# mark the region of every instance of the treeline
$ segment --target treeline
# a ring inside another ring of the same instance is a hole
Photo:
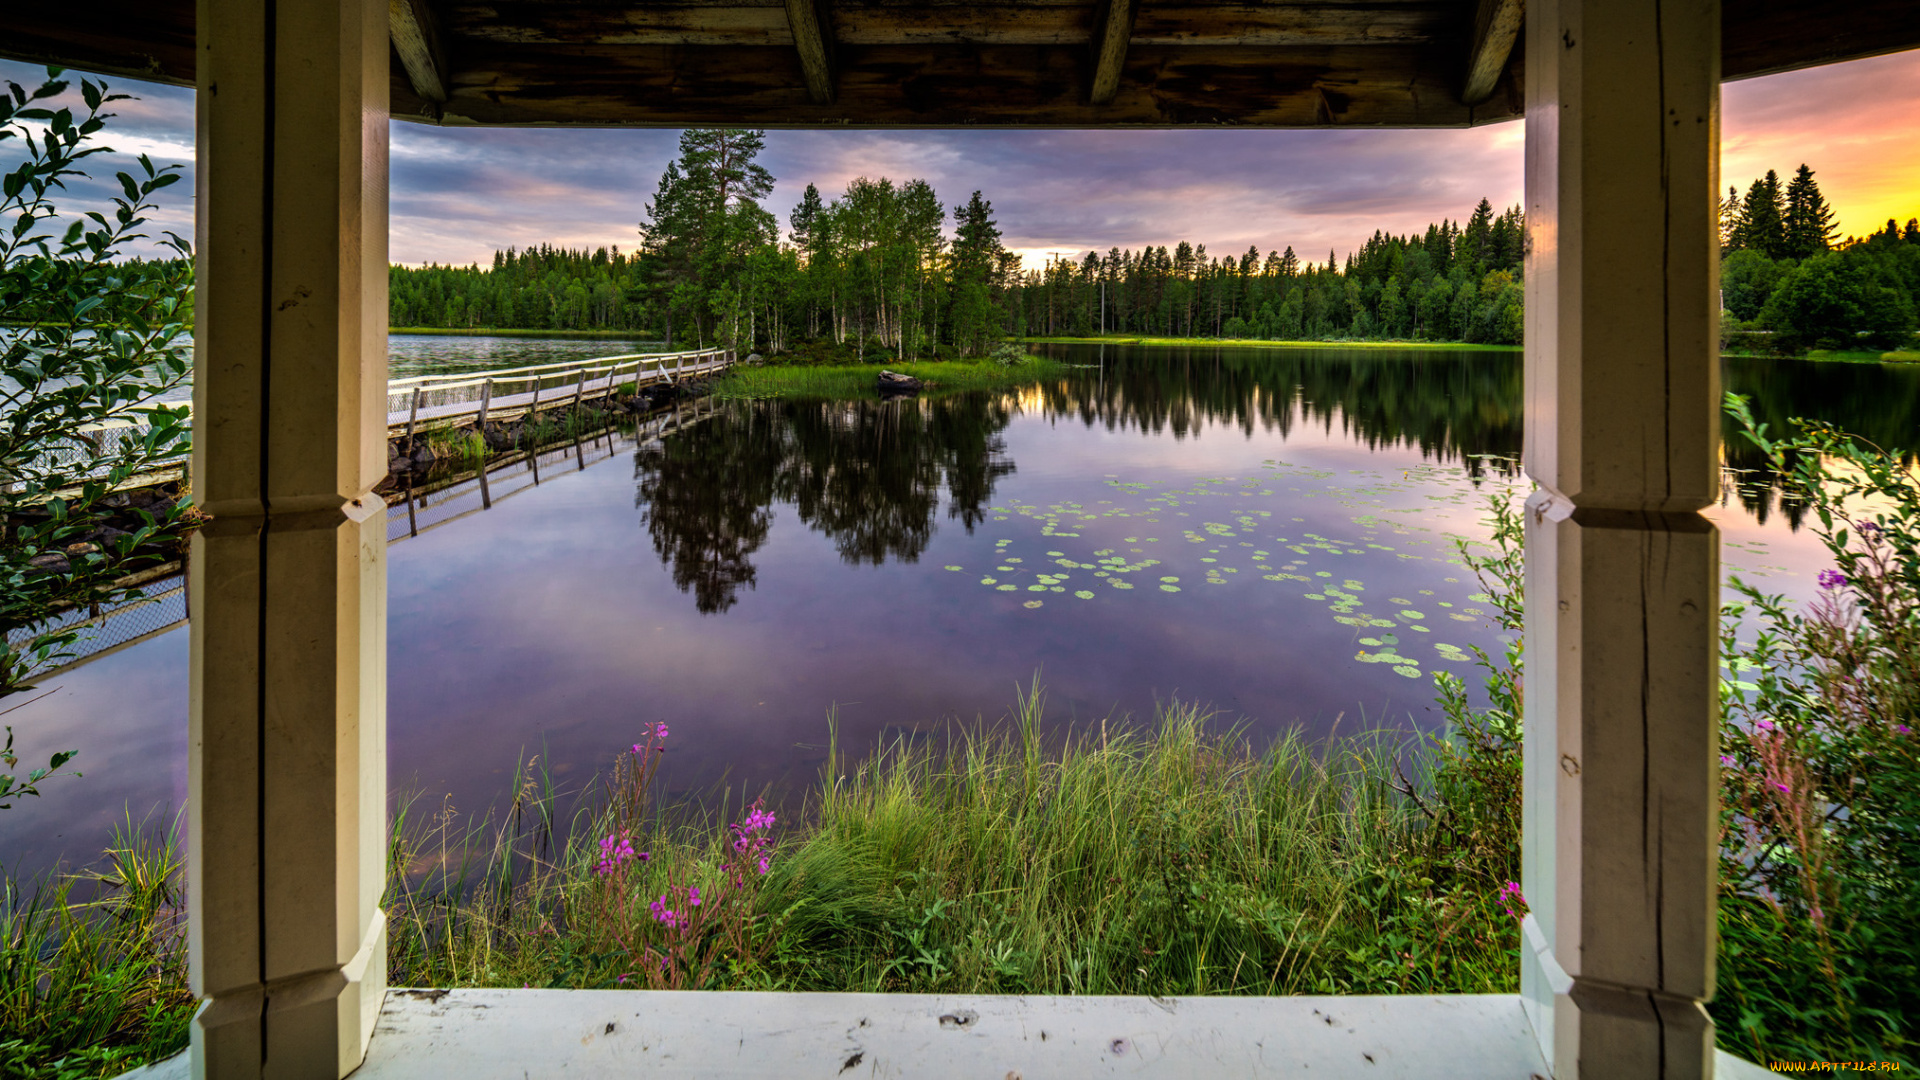
[[[1379,231],[1343,260],[1302,261],[1292,248],[1215,257],[1194,243],[1094,252],[1029,269],[1003,245],[991,204],[979,191],[949,208],[925,180],[856,179],[830,200],[810,184],[784,225],[762,205],[776,181],[757,161],[764,139],[758,130],[687,130],[644,211],[637,250],[543,248],[495,253],[491,267],[393,267],[390,322],[397,326],[631,331],[691,347],[717,342],[763,351],[861,357],[979,355],[1004,336],[1123,334],[1173,337],[1327,341],[1405,339],[1515,345],[1522,341],[1524,217],[1518,206],[1499,212],[1484,198],[1461,224],[1446,220],[1405,236]],[[1833,215],[1805,165],[1785,184],[1771,171],[1743,196],[1730,189],[1722,214],[1726,332],[1783,353],[1814,347],[1900,347],[1912,334],[1920,282],[1920,223],[1834,246]]]
[[[118,296],[168,296],[181,304],[173,317],[190,326],[193,320],[193,291],[181,288],[181,258],[153,259],[134,257],[113,260],[96,272],[76,260],[36,254],[20,256],[7,268],[18,272],[15,282],[30,282],[33,287],[17,295],[0,296],[9,310],[5,325],[20,325],[66,318],[62,308],[68,290],[85,280]]]
[[[1920,219],[1909,219],[1903,228],[1890,218],[1882,231],[1835,246],[1833,218],[1811,170],[1804,163],[1784,186],[1774,170],[1753,182],[1744,198],[1732,187],[1721,206],[1723,338],[1765,351],[1795,353],[1808,349],[1896,349],[1909,342],[1920,313]]]
[[[639,330],[650,329],[654,317],[646,302],[641,260],[616,248],[600,248],[590,253],[542,246],[522,252],[512,249],[494,253],[491,268],[446,266],[390,267],[389,325],[464,328]]]
[[[1498,215],[1483,198],[1463,226],[1445,220],[1418,234],[1398,236],[1378,231],[1342,264],[1331,251],[1325,264],[1301,263],[1291,246],[1262,255],[1255,246],[1239,256],[1209,257],[1203,244],[1149,247],[1139,253],[1117,250],[1049,263],[1046,269],[1023,275],[1012,306],[1016,333],[1083,335],[1116,332],[1158,336],[1320,340],[1406,338],[1519,345],[1525,316],[1520,275],[1524,221],[1518,206]]]
[[[1519,343],[1523,309],[1518,273],[1524,224],[1518,207],[1498,215],[1485,199],[1463,225],[1447,220],[1405,237],[1379,232],[1344,261],[1302,262],[1292,249],[1219,258],[1190,243],[1087,255],[1030,270],[1005,249],[990,201],[977,191],[949,208],[925,180],[856,179],[835,199],[809,184],[784,229],[762,205],[775,181],[756,160],[764,146],[760,131],[688,130],[644,212],[637,251],[544,249],[496,252],[491,267],[393,267],[390,318],[392,325],[636,331],[691,346],[720,342],[778,352],[806,343],[853,355],[976,355],[1005,336],[1118,332],[1184,337],[1404,338]]]

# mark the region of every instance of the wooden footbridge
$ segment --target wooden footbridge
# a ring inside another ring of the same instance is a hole
[[[654,384],[676,385],[684,380],[722,372],[737,362],[733,349],[711,349],[680,352],[626,355],[488,371],[414,376],[388,381],[388,437],[473,424],[483,430],[489,422],[503,422],[537,413],[540,409],[573,406]]]
[[[594,401],[657,384],[677,385],[680,381],[720,373],[738,362],[734,350],[717,348],[663,353],[630,354],[515,368],[411,376],[389,380],[387,404],[389,438],[432,430],[513,420],[546,409]],[[55,453],[71,461],[85,461],[98,455],[107,441],[125,434],[140,438],[147,427],[144,417],[127,417],[88,425],[71,445],[56,448]],[[124,486],[145,486],[180,479],[186,462],[182,459],[130,479]]]
[[[520,419],[543,409],[573,407],[658,384],[677,385],[686,380],[720,372],[737,362],[733,350],[713,349],[669,353],[635,354],[509,369],[407,377],[389,381],[388,406],[389,436]],[[417,488],[409,484],[387,496],[390,544],[480,512],[563,471],[580,471],[633,446],[661,439],[713,415],[713,403],[694,402],[642,419],[630,434],[611,429],[540,448],[513,451]],[[66,610],[53,623],[86,630],[70,656],[38,677],[49,678],[180,627],[187,621],[183,563],[171,562],[128,581],[140,591],[112,607]],[[178,479],[183,463],[136,479],[144,484]],[[96,440],[117,429],[138,427],[133,421],[120,420],[101,425]],[[9,639],[20,645],[38,626],[10,631]]]

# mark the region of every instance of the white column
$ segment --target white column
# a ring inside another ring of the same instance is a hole
[[[192,986],[205,1001],[192,1029],[192,1064],[197,1077],[342,1077],[362,1060],[384,993],[385,724],[385,506],[372,490],[385,471],[388,8],[370,0],[200,0],[198,5],[197,274],[194,477],[197,501],[214,519],[192,542],[189,891]]]
[[[1523,999],[1557,1078],[1710,1077],[1714,1033],[1702,1005],[1713,993],[1716,802],[1718,535],[1699,513],[1718,493],[1717,229],[1719,6],[1716,0],[1533,0],[1527,11],[1526,467],[1541,488],[1528,503],[1524,890],[1531,906],[1523,955]]]

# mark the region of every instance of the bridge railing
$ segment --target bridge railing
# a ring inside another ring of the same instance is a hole
[[[627,383],[671,382],[724,369],[732,363],[733,353],[723,348],[670,353],[634,354],[488,371],[416,376],[389,381],[388,420],[390,429],[404,430],[413,427],[441,427],[461,423],[468,419],[504,419],[547,406],[604,395]]]

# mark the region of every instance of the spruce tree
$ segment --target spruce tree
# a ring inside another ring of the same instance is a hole
[[[1803,163],[1786,187],[1784,228],[1786,256],[1797,259],[1804,259],[1830,248],[1836,232],[1831,211],[1820,192],[1811,169]]]
[[[1491,263],[1494,253],[1492,239],[1493,211],[1489,200],[1483,197],[1475,208],[1464,230],[1461,257],[1485,268]]]
[[[991,203],[976,189],[965,205],[955,207],[956,236],[952,248],[952,314],[955,344],[975,354],[983,352],[987,337],[993,330],[993,296],[991,290],[1002,264],[1001,234],[993,220]]]
[[[1786,257],[1787,245],[1784,216],[1784,198],[1776,172],[1769,170],[1763,178],[1754,181],[1742,206],[1737,230],[1739,242],[1737,246],[1756,251],[1775,260]]]
[[[1723,254],[1742,247],[1740,233],[1741,201],[1736,187],[1730,185],[1726,198],[1720,205],[1719,214],[1719,234]]]

